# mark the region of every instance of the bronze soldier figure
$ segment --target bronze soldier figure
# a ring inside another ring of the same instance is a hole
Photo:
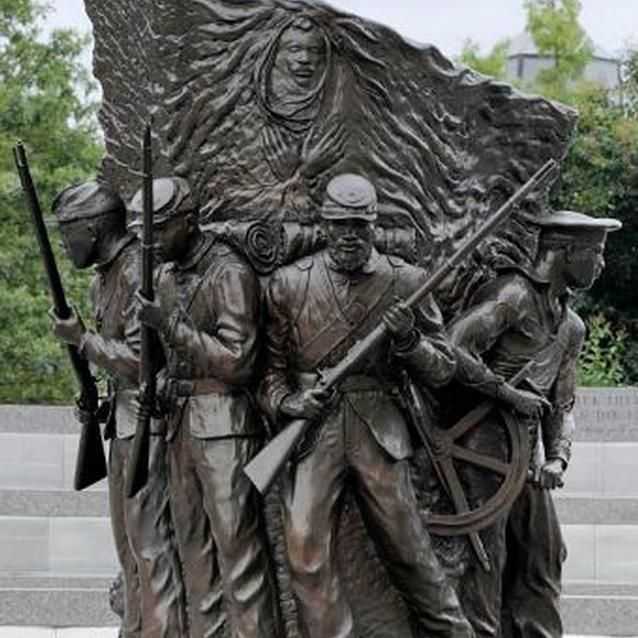
[[[77,268],[95,267],[96,274],[91,287],[90,295],[95,314],[96,331],[87,330],[77,314],[66,320],[53,319],[55,335],[64,342],[77,346],[85,358],[109,374],[109,398],[102,411],[107,412],[105,437],[111,440],[109,460],[109,494],[112,525],[117,553],[122,567],[124,580],[124,616],[122,634],[124,638],[170,638],[186,636],[185,609],[178,557],[172,540],[164,443],[159,423],[155,422],[152,440],[152,477],[147,486],[133,499],[127,499],[124,490],[129,455],[136,424],[135,403],[138,379],[138,357],[139,325],[134,315],[134,294],[138,283],[137,246],[134,236],[126,231],[126,209],[118,195],[102,184],[89,182],[67,188],[52,203],[67,254]]]
[[[394,584],[408,605],[421,635],[470,636],[472,632],[434,554],[428,534],[420,518],[409,472],[409,459],[413,452],[407,425],[394,399],[400,369],[407,369],[422,385],[438,386],[447,382],[454,373],[455,361],[442,329],[441,314],[431,296],[414,312],[398,301],[416,290],[426,278],[425,272],[395,257],[380,254],[372,247],[378,199],[373,185],[362,176],[347,174],[336,177],[328,184],[322,214],[328,244],[327,249],[275,271],[267,292],[267,369],[259,392],[262,403],[274,423],[290,417],[318,419],[318,427],[305,439],[283,483],[284,526],[291,577],[303,635],[309,638],[342,638],[355,636],[351,611],[340,584],[335,557],[335,543],[343,491],[352,486],[364,520]],[[347,352],[355,340],[383,320],[393,338],[342,384],[335,398],[314,387],[323,365],[333,365]]]
[[[157,302],[150,303],[142,298],[139,319],[159,332],[167,357],[165,393],[170,403],[169,450],[171,503],[188,599],[191,638],[213,636],[226,617],[233,638],[278,638],[276,595],[260,504],[242,468],[260,446],[263,434],[248,391],[257,352],[259,283],[251,268],[232,248],[198,227],[197,209],[186,181],[180,178],[154,179],[154,223],[160,259],[171,264],[163,270],[157,286]],[[219,565],[225,613],[218,613],[219,589],[215,584]],[[142,191],[132,199],[131,211],[142,213]]]
[[[620,227],[618,220],[599,219],[568,211],[560,211],[540,220],[539,251],[533,268],[510,267],[476,292],[466,312],[450,326],[449,333],[458,358],[457,378],[464,384],[513,408],[522,426],[529,429],[533,451],[541,447],[544,455],[532,454],[530,474],[534,479],[526,485],[507,516],[485,533],[485,540],[493,565],[489,574],[476,565],[470,567],[461,582],[461,597],[464,608],[478,635],[531,636],[560,637],[563,631],[559,610],[562,565],[565,553],[560,527],[549,490],[561,487],[570,456],[577,359],[585,334],[584,322],[567,305],[571,289],[588,289],[593,283],[604,266],[603,253],[607,233]],[[499,430],[489,417],[474,433],[469,445],[482,449],[503,450],[504,441],[497,439]],[[532,361],[525,384],[514,388],[506,381]],[[480,500],[486,477],[471,475],[470,493]]]

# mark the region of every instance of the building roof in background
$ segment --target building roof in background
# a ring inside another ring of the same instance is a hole
[[[508,57],[527,56],[539,56],[538,49],[531,35],[528,31],[524,31],[510,40],[509,44]],[[593,57],[605,60],[617,60],[619,59],[590,40],[593,47]]]

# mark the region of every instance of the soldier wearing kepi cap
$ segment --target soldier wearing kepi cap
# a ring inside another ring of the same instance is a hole
[[[483,532],[485,543],[493,569],[488,574],[477,565],[471,565],[461,580],[461,596],[465,611],[479,636],[560,637],[563,632],[559,609],[562,564],[565,550],[550,490],[562,487],[564,473],[570,460],[577,359],[586,333],[583,321],[567,305],[571,289],[588,289],[604,267],[603,254],[607,233],[621,228],[618,220],[596,218],[570,211],[557,211],[539,219],[539,247],[533,268],[507,266],[496,278],[477,290],[463,315],[450,326],[449,333],[458,358],[457,378],[462,383],[505,404],[515,411],[522,427],[529,429],[533,450],[541,447],[544,455],[534,454],[530,461],[531,482],[526,485],[507,516]],[[483,452],[507,454],[491,415],[476,429],[465,443]],[[484,475],[467,476],[471,500],[481,500],[494,491],[485,484]],[[455,391],[453,404],[462,414],[477,401],[473,392],[464,403],[462,392]],[[520,386],[512,387],[507,381],[529,364],[529,374]]]
[[[174,177],[172,178],[157,178],[153,182],[154,216],[154,225],[160,225],[174,217],[185,217],[190,213],[196,213],[196,207],[189,184],[184,178]],[[130,202],[129,209],[134,216],[128,227],[134,228],[142,224],[143,200],[143,193],[140,189]]]
[[[224,618],[218,614],[219,575],[229,633],[234,638],[279,638],[275,590],[261,508],[257,495],[242,470],[261,445],[264,433],[248,393],[256,357],[259,308],[259,283],[249,264],[229,246],[198,227],[197,209],[187,182],[179,177],[154,180],[154,231],[161,259],[172,264],[159,277],[155,304],[140,298],[139,320],[158,331],[165,349],[169,430],[170,497],[187,595],[191,638],[203,638],[217,634]],[[134,214],[142,213],[142,192],[138,192],[129,207]]]
[[[67,343],[77,346],[84,357],[109,374],[109,399],[100,409],[106,419],[105,437],[111,439],[108,474],[111,521],[116,548],[124,579],[124,611],[122,634],[123,638],[158,638],[185,636],[185,608],[177,553],[172,541],[167,495],[165,458],[161,438],[154,435],[152,450],[153,479],[135,499],[126,499],[125,490],[127,464],[136,424],[134,403],[138,381],[139,325],[135,317],[134,295],[138,285],[138,251],[134,236],[126,232],[126,208],[119,196],[105,184],[89,182],[66,188],[53,202],[53,212],[58,222],[66,252],[77,268],[95,267],[96,275],[91,286],[90,294],[95,316],[96,331],[87,330],[75,314],[68,320],[53,319],[55,335]]]
[[[411,612],[420,635],[470,637],[472,630],[435,556],[428,533],[421,520],[409,472],[409,459],[413,453],[407,425],[392,396],[405,369],[421,384],[432,387],[445,384],[454,372],[455,362],[443,331],[441,313],[430,295],[414,312],[401,302],[423,284],[427,273],[396,257],[380,254],[373,248],[374,222],[377,217],[377,197],[373,184],[362,175],[346,174],[337,176],[328,184],[321,213],[328,248],[274,272],[267,293],[267,369],[259,391],[261,404],[275,424],[290,418],[317,419],[317,427],[307,435],[283,480],[284,526],[292,586],[295,593],[302,635],[308,638],[351,638],[355,632],[351,610],[340,582],[335,552],[340,506],[346,483],[354,488],[367,528],[394,583]],[[315,387],[320,368],[338,363],[354,342],[383,321],[392,337],[340,385],[338,394],[333,398]]]

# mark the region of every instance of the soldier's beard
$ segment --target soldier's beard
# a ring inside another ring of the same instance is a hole
[[[361,241],[355,242],[339,242],[327,248],[331,258],[339,271],[347,273],[353,273],[362,269],[369,260],[372,250],[372,243]]]

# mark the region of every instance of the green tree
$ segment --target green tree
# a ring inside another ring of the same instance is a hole
[[[545,96],[562,99],[569,90],[570,84],[580,79],[586,66],[591,59],[593,52],[591,42],[579,22],[581,7],[580,0],[525,0],[524,4],[527,14],[527,29],[531,35],[540,54],[552,58],[553,65],[539,73],[536,84]]]
[[[624,380],[623,358],[626,348],[626,334],[623,329],[615,331],[610,323],[601,312],[593,315],[588,323],[588,338],[579,360],[578,383],[583,386],[604,387],[612,387],[622,384]]]
[[[586,317],[602,311],[616,327],[626,332],[628,345],[623,352],[623,365],[629,382],[638,383],[638,347],[632,346],[638,336],[638,289],[635,283],[638,279],[638,219],[635,214],[638,209],[638,114],[610,102],[604,91],[591,89],[572,96],[572,103],[578,108],[580,116],[578,131],[563,167],[562,186],[554,201],[554,207],[580,211],[597,216],[613,216],[623,221],[623,230],[609,235],[605,257],[606,267],[600,279],[586,295],[581,311]]]
[[[87,38],[71,30],[57,30],[45,39],[41,25],[48,8],[36,0],[4,0],[0,5],[0,208],[3,212],[3,223],[0,227],[0,326],[0,402],[67,402],[74,394],[73,379],[62,350],[52,337],[47,312],[50,302],[36,243],[13,163],[12,146],[21,138],[28,150],[33,176],[38,188],[43,209],[47,211],[55,194],[66,185],[94,174],[102,153],[95,115],[94,87],[80,58],[87,45]],[[86,299],[87,276],[74,271],[58,249],[58,260],[70,300],[81,303]],[[58,237],[52,229],[52,242],[57,250]]]
[[[638,44],[633,43],[625,53],[623,61],[624,82],[623,91],[623,96],[625,107],[629,115],[638,116]]]
[[[590,40],[579,23],[581,6],[579,0],[525,0],[527,27],[541,54],[553,58],[554,66],[539,74],[531,89],[547,97],[568,103],[579,111],[578,129],[563,168],[561,189],[554,197],[552,204],[556,209],[571,209],[598,216],[618,217],[625,224],[621,232],[610,235],[606,255],[607,266],[601,278],[590,292],[579,296],[579,311],[590,325],[590,334],[581,368],[581,381],[590,384],[601,383],[638,382],[638,346],[632,346],[638,331],[638,291],[634,283],[638,274],[638,223],[634,214],[638,207],[638,112],[635,107],[638,90],[637,58],[635,51],[628,51],[625,57],[625,73],[627,80],[624,89],[625,104],[619,104],[616,98],[600,87],[579,81],[592,54]],[[621,334],[624,340],[623,347],[616,348],[615,334]]]
[[[506,74],[507,57],[509,48],[509,40],[503,40],[496,43],[492,48],[489,53],[482,55],[480,49],[480,45],[471,39],[466,39],[463,46],[461,53],[457,61],[482,74],[493,77],[497,79],[504,79]]]

